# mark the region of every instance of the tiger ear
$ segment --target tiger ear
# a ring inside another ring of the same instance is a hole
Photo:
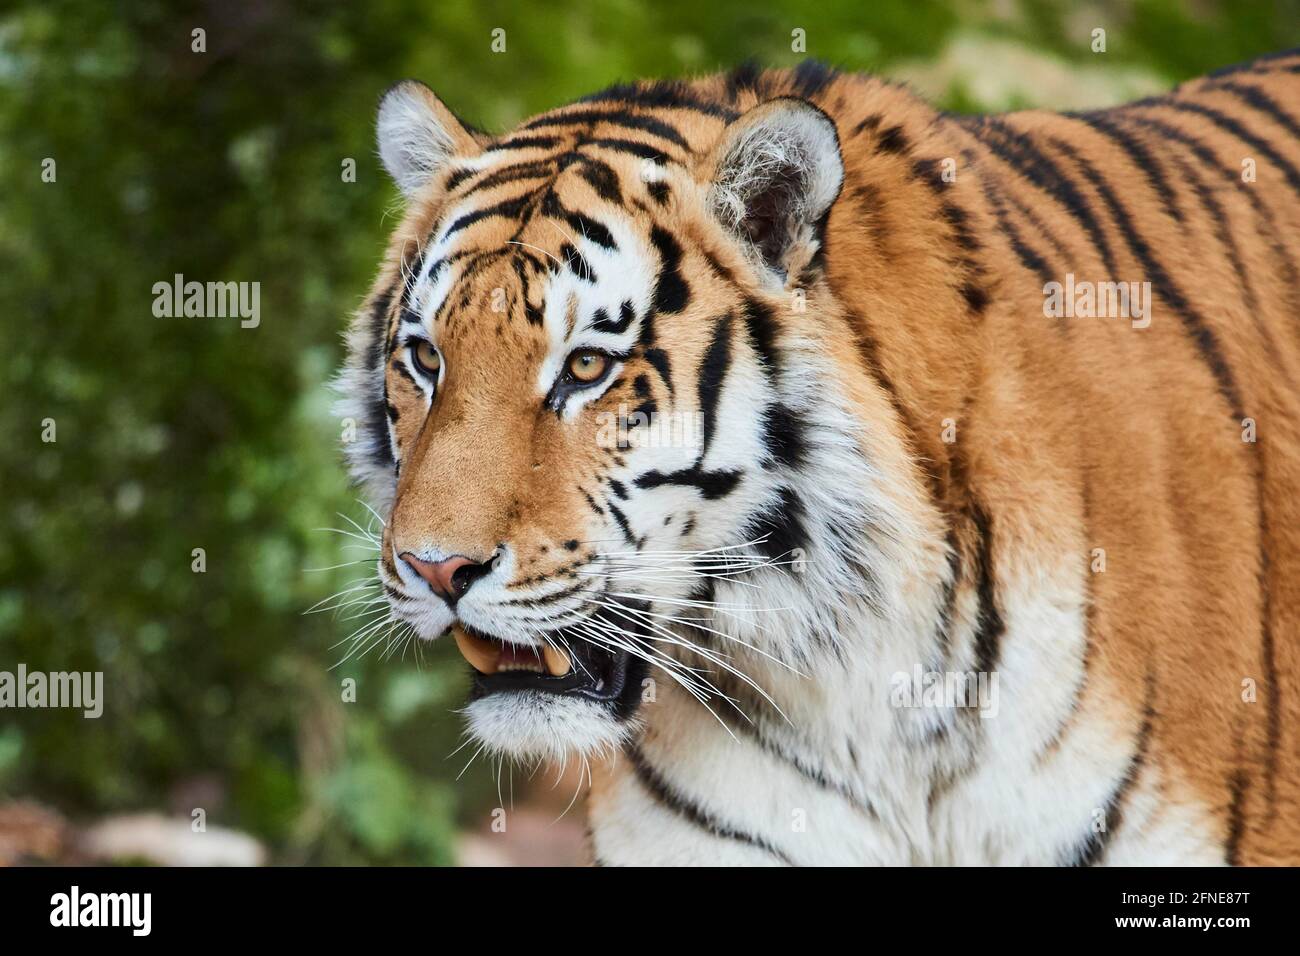
[[[473,135],[425,84],[412,80],[405,80],[393,86],[384,94],[379,107],[376,126],[379,152],[384,166],[407,198],[418,192],[454,156],[476,156],[482,150]]]
[[[796,98],[779,98],[752,108],[728,126],[711,156],[711,184],[708,194],[709,206],[724,226],[752,249],[763,264],[784,278],[790,270],[789,261],[794,250],[816,242],[820,224],[840,192],[844,174],[837,130],[831,118],[810,103]]]

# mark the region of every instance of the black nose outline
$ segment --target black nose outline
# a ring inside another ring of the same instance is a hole
[[[495,557],[483,563],[472,562],[457,568],[451,575],[451,589],[452,593],[449,599],[453,605],[463,596],[476,581],[490,573],[495,565]]]

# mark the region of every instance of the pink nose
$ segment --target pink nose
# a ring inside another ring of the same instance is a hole
[[[408,552],[401,554],[401,558],[427,582],[433,590],[449,602],[454,604],[486,567],[470,559],[460,555],[438,562],[428,562],[420,559]]]

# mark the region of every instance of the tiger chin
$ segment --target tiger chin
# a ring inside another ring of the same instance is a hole
[[[1300,282],[1294,237],[1300,234],[1300,52],[1233,67],[1154,99],[1095,113],[940,114],[901,86],[809,62],[790,70],[743,68],[698,80],[617,85],[493,136],[464,124],[424,85],[407,80],[385,94],[378,112],[378,152],[406,202],[376,283],[350,329],[340,411],[361,427],[345,453],[384,527],[377,571],[393,615],[425,639],[454,640],[474,671],[466,720],[481,745],[518,759],[592,757],[591,854],[603,864],[1300,864]],[[1063,311],[1044,304],[1063,290],[1099,289]],[[1139,309],[1122,290],[1150,290]]]

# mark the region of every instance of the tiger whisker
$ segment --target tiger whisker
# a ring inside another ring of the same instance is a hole
[[[628,608],[634,613],[648,616],[699,629],[737,644],[761,656],[801,677],[808,677],[790,665],[771,654],[752,644],[725,632],[705,625],[700,620],[678,617],[673,615],[640,610],[633,608]],[[614,593],[609,596],[619,596]]]
[[[620,605],[609,605],[608,609],[626,618],[626,612],[636,613],[642,618],[639,622],[632,618],[633,623],[643,623],[655,629],[670,643],[686,648],[710,661],[735,676],[755,690],[785,719],[790,722],[788,718],[764,688],[742,671],[730,665],[718,654],[685,640],[653,621],[647,619],[635,609]]]
[[[553,260],[558,266],[563,267],[564,263],[553,254],[539,247],[517,240],[508,240],[506,244],[513,244],[528,248],[539,252]]]
[[[622,650],[643,660],[655,667],[662,669],[703,703],[706,699],[708,692],[720,693],[706,681],[687,671],[692,670],[679,662],[634,645],[630,640],[640,640],[639,636],[621,628],[613,628],[603,621],[602,629],[588,625],[575,627],[594,643]]]

